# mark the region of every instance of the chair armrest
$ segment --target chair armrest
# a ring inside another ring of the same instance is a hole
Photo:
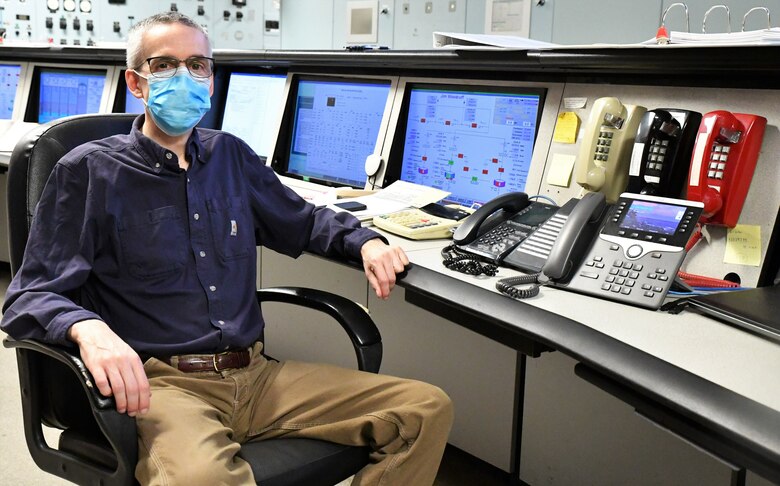
[[[134,485],[134,470],[137,459],[137,436],[135,419],[116,411],[113,397],[104,397],[98,391],[90,374],[78,354],[62,346],[52,345],[29,339],[15,340],[9,337],[3,341],[4,347],[16,349],[22,395],[22,406],[25,435],[29,451],[37,465],[45,471],[79,484]],[[109,457],[116,457],[108,463],[98,460],[90,454],[94,449],[71,449],[62,445],[67,433],[68,438],[87,441],[98,449],[104,448]],[[51,448],[43,435],[42,423],[55,427],[66,429],[60,439],[60,449]],[[72,383],[67,393],[48,383],[44,379],[44,368],[58,371],[56,376],[69,379],[62,382]],[[52,407],[55,403],[70,409],[62,415]],[[84,398],[77,396],[79,384],[84,391]],[[76,414],[78,418],[72,416],[74,407],[84,407]],[[71,371],[75,381],[69,381]]]
[[[115,409],[115,403],[113,397],[106,397],[101,394],[96,387],[91,374],[86,367],[78,354],[63,346],[45,343],[30,339],[18,340],[8,337],[3,341],[3,345],[7,348],[25,349],[37,352],[53,358],[64,364],[75,373],[79,380],[93,409],[102,410],[111,409]]]
[[[378,329],[366,310],[358,304],[344,297],[323,290],[297,287],[274,287],[257,290],[258,303],[267,302],[281,302],[306,307],[326,313],[336,320],[348,334],[355,350],[359,370],[377,373],[381,365],[382,353],[381,336]]]

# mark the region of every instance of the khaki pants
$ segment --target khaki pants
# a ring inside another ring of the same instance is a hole
[[[424,485],[433,483],[450,430],[453,414],[450,399],[439,389],[425,383],[319,364],[267,361],[260,353],[262,345],[258,343],[252,351],[252,363],[244,369],[216,372],[183,373],[151,357],[144,365],[152,390],[150,410],[145,416],[137,418],[139,441],[139,459],[135,475],[143,485],[240,485],[255,484],[249,464],[236,456],[242,443],[254,439],[305,437],[358,446],[372,445],[371,463],[356,475],[353,485]]]

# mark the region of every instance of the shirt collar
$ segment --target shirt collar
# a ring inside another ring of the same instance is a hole
[[[145,120],[145,114],[141,114],[134,121],[131,132],[131,140],[138,151],[142,156],[147,165],[154,171],[159,173],[166,162],[174,159],[168,159],[166,156],[170,151],[142,133],[141,129]],[[189,156],[191,161],[197,160],[204,163],[209,159],[205,155],[205,149],[201,139],[197,128],[194,128],[186,144],[186,151]]]

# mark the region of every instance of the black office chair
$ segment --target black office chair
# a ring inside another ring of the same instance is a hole
[[[104,397],[97,390],[89,373],[75,350],[34,341],[6,338],[4,346],[16,349],[20,377],[25,435],[31,455],[40,469],[78,484],[123,485],[135,484],[134,471],[137,460],[137,440],[135,419],[116,411],[113,399]],[[71,149],[86,142],[121,133],[129,133],[135,115],[113,114],[70,117],[49,123],[26,135],[16,146],[9,163],[8,186],[9,234],[11,270],[14,274],[20,267],[34,211],[48,177],[57,161]],[[354,474],[368,463],[368,449],[306,439],[274,439],[247,443],[242,446],[240,456],[250,463],[258,485],[333,485]],[[270,288],[257,291],[258,302],[273,301],[305,306],[324,312],[339,322],[352,340],[360,370],[378,372],[382,356],[381,336],[373,322],[362,307],[345,298],[319,290],[296,288]],[[57,450],[48,446],[42,433],[42,425],[62,429]]]

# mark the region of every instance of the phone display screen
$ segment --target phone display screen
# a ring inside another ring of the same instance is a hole
[[[675,234],[680,223],[686,213],[686,207],[682,206],[659,203],[647,201],[635,200],[631,204],[627,211],[625,216],[620,224],[620,228],[642,231],[650,233],[669,235]]]

